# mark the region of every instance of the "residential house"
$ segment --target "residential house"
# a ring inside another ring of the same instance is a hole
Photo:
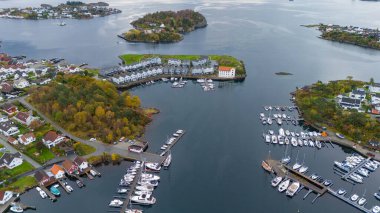
[[[379,141],[371,140],[370,139],[369,144],[370,146],[374,148],[380,148],[380,142]]]
[[[380,104],[380,94],[375,94],[371,95],[371,104],[374,105]]]
[[[30,86],[29,82],[25,79],[23,78],[18,78],[20,79],[15,80],[13,84],[14,87],[20,89],[25,88]]]
[[[50,148],[55,146],[65,140],[65,137],[62,136],[57,134],[55,131],[49,131],[43,138],[42,140],[45,145],[50,149]]]
[[[176,66],[180,66],[182,64],[181,60],[177,59],[168,59],[168,65]]]
[[[8,94],[12,92],[14,88],[13,87],[10,83],[6,82],[2,82],[4,83],[1,83],[1,92],[7,94]]]
[[[9,191],[0,191],[0,205],[3,205],[7,203],[13,196],[13,192]]]
[[[85,159],[81,157],[77,156],[74,160],[74,162],[78,167],[80,171],[82,171],[88,168],[89,166],[88,162]]]
[[[362,102],[365,98],[366,96],[366,93],[364,89],[362,88],[358,88],[360,89],[356,89],[351,92],[350,91],[349,97],[353,98],[354,99],[360,99]]]
[[[19,129],[18,128],[13,121],[8,121],[6,122],[0,123],[0,133],[1,133],[6,136],[9,136],[14,135],[19,133]]]
[[[234,67],[220,66],[219,65],[218,72],[218,77],[223,78],[234,78],[235,76],[235,69]]]
[[[16,106],[12,104],[7,103],[3,105],[2,106],[2,110],[9,115],[13,114],[18,112],[18,110]]]
[[[65,172],[59,165],[55,164],[54,164],[52,168],[50,170],[56,179],[60,179],[64,177],[65,173]]]
[[[34,175],[34,176],[40,186],[47,186],[55,182],[55,177],[53,176],[51,177],[47,175],[45,171],[41,170],[37,171]]]
[[[63,167],[68,174],[76,174],[78,171],[78,166],[74,164],[71,160],[66,159],[62,164]]]
[[[361,107],[361,103],[360,99],[355,99],[348,97],[343,97],[343,95],[340,99],[338,96],[338,103],[342,108],[347,109],[354,109],[359,110]]]
[[[25,125],[29,126],[31,122],[35,119],[32,115],[31,113],[27,112],[20,112],[15,116],[12,118],[19,122]]]
[[[27,133],[23,135],[19,136],[18,140],[21,144],[26,145],[27,145],[37,140],[36,139],[36,138],[33,133],[29,132],[31,133]]]
[[[8,117],[9,116],[4,115],[0,115],[0,123],[5,122],[9,120]]]
[[[12,169],[22,164],[23,163],[23,159],[20,153],[18,152],[17,152],[13,154],[9,153],[4,153],[0,159],[0,167],[5,167],[9,169]]]
[[[375,83],[369,86],[369,91],[372,93],[380,93],[380,83]]]
[[[16,145],[18,144],[18,140],[16,140],[16,139],[12,137],[8,137],[7,141],[11,144]]]

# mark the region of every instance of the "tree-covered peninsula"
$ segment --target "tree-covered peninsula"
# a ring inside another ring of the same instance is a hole
[[[177,42],[183,40],[183,33],[188,33],[196,29],[206,27],[207,23],[206,19],[201,13],[190,10],[181,10],[176,12],[172,11],[162,11],[148,14],[143,17],[136,20],[131,23],[134,28],[123,34],[119,36],[127,41],[134,42],[161,43]]]
[[[137,96],[133,96],[127,92],[119,93],[113,84],[106,81],[102,81],[89,77],[77,75],[58,75],[55,81],[48,85],[32,89],[28,101],[43,113],[49,116],[62,127],[79,137],[87,138],[94,137],[99,139],[106,143],[110,143],[122,137],[128,137],[132,138],[141,135],[145,125],[151,120],[140,106],[140,100]]]

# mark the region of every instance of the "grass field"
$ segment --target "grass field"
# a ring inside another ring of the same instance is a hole
[[[24,160],[22,164],[19,166],[15,168],[11,169],[7,169],[5,168],[0,170],[0,180],[3,180],[15,177],[16,176],[32,170],[35,168],[29,163]]]
[[[27,145],[24,153],[36,161],[41,164],[43,164],[52,159],[56,157],[55,156],[47,147],[44,146],[41,151],[38,151],[36,145],[38,143],[34,142],[28,145]]]
[[[21,193],[25,191],[27,189],[33,187],[37,185],[37,182],[35,178],[31,176],[28,176],[17,179],[15,182],[8,184],[10,185],[1,188],[0,190],[9,190],[14,192]]]
[[[97,149],[93,147],[83,143],[78,142],[73,145],[75,146],[73,146],[76,153],[77,154],[80,156],[82,156],[90,154],[95,152],[96,150]]]

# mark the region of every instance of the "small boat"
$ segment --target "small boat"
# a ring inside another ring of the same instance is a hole
[[[81,188],[84,187],[83,181],[82,183],[80,180],[76,180],[76,183],[80,189]]]
[[[336,133],[336,136],[341,139],[344,139],[345,138],[344,135],[340,134],[341,133]]]
[[[135,209],[127,209],[126,208],[125,213],[143,213],[143,210]]]
[[[265,114],[264,113],[260,113],[260,118],[264,118],[265,116]]]
[[[277,136],[276,135],[272,135],[272,143],[276,144],[277,142],[278,144]]]
[[[307,166],[301,166],[301,168],[299,170],[300,173],[304,173],[307,172],[308,168]]]
[[[284,140],[285,144],[289,144],[290,142],[289,138],[287,137],[286,136]]]
[[[298,146],[298,143],[296,138],[294,137],[291,138],[291,143],[294,147]]]
[[[366,199],[363,197],[358,200],[358,204],[361,206],[365,204],[366,203]]]
[[[66,187],[68,191],[72,192],[73,190],[73,188],[69,185],[64,186]]]
[[[267,112],[269,109],[269,107],[268,106],[264,106],[264,108]]]
[[[277,187],[280,182],[281,182],[283,178],[280,176],[275,177],[271,182],[271,184],[273,187]]]
[[[344,195],[346,192],[346,190],[344,189],[340,189],[337,191],[338,195]]]
[[[376,192],[378,193],[374,193],[374,197],[379,200],[380,200],[380,192]]]
[[[57,25],[60,26],[66,26],[66,23],[65,22],[61,22]]]
[[[290,134],[293,138],[294,137],[296,136],[295,133],[295,132],[290,132]]]
[[[311,140],[308,141],[310,146],[313,147],[314,147],[314,142]]]
[[[380,207],[379,206],[375,206],[372,208],[372,212],[375,213],[379,213],[380,211]]]
[[[313,180],[316,180],[320,177],[315,173],[314,173],[310,176]]]
[[[284,158],[281,160],[281,163],[285,164],[289,164],[291,160],[290,156],[288,156]]]
[[[298,170],[302,165],[296,162],[293,166],[293,168],[292,166],[293,170]]]
[[[15,205],[11,207],[10,208],[10,209],[12,212],[19,213],[23,212],[23,208],[19,205]]]
[[[323,184],[326,186],[330,186],[332,183],[332,181],[327,179],[323,181]]]
[[[289,136],[290,135],[290,131],[288,130],[285,131],[286,136]]]
[[[293,182],[288,188],[286,192],[286,195],[292,197],[293,197],[296,192],[297,192],[300,187],[300,183],[296,181],[297,182]]]
[[[272,130],[270,130],[268,131],[270,135],[273,135],[274,133],[274,131]]]
[[[53,185],[50,189],[50,191],[53,195],[58,196],[60,196],[60,191],[58,190],[59,189],[54,186]]]
[[[350,197],[351,201],[355,201],[354,202],[358,200],[359,196],[356,194],[354,194]]]
[[[271,138],[270,135],[266,134],[268,135],[265,135],[265,140],[268,144],[269,143],[271,142]]]
[[[269,172],[273,172],[272,168],[271,167],[266,161],[262,161],[262,166],[264,169],[265,170]]]
[[[307,140],[305,139],[303,140],[304,146],[308,146],[309,145]]]
[[[278,125],[282,125],[282,119],[281,118],[277,118],[277,120],[276,120]]]
[[[169,154],[164,161],[163,164],[164,167],[169,167],[170,163],[171,165],[172,156],[173,155]]]
[[[163,145],[163,147],[162,145],[160,149],[162,150],[166,150],[168,146],[167,145]]]
[[[317,140],[316,139],[315,144],[318,149],[321,149],[322,147],[321,142]]]
[[[113,200],[109,203],[110,208],[111,207],[119,207],[123,205],[123,201],[122,201],[118,199],[115,199]]]
[[[128,190],[124,188],[119,188],[118,190],[117,188],[117,193],[122,194],[124,194],[128,192]]]
[[[278,138],[278,142],[280,145],[284,144],[284,137],[279,135]]]
[[[279,135],[281,136],[285,136],[285,132],[283,128],[280,128],[279,131]]]
[[[282,114],[282,118],[285,119],[287,118],[286,114]]]
[[[278,191],[281,192],[285,191],[289,186],[290,184],[290,180],[288,179],[282,182],[281,183],[278,187]]]
[[[303,145],[303,143],[301,139],[298,139],[298,145],[302,147]]]
[[[156,200],[156,198],[152,197],[151,194],[141,194],[143,195],[133,196],[130,198],[132,202],[134,202],[140,205],[150,205],[155,204]]]

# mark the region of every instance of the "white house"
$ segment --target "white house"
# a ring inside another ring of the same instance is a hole
[[[49,131],[43,138],[42,140],[45,145],[49,148],[53,147],[62,142],[63,140],[64,142],[65,137],[62,136],[57,134],[55,131]]]
[[[18,78],[20,79],[15,80],[13,84],[14,87],[17,88],[21,89],[24,88],[28,87],[30,85],[28,81],[27,80],[23,78]]]
[[[12,169],[22,164],[23,163],[23,159],[20,153],[18,152],[17,152],[13,154],[9,153],[4,153],[2,157],[0,159],[0,165],[1,167],[5,167],[9,169]]]
[[[223,78],[234,78],[235,76],[235,68],[233,67],[219,66],[218,71],[218,77]]]
[[[12,198],[13,194],[13,192],[9,191],[0,191],[0,205],[4,205],[6,203]]]
[[[74,159],[74,163],[78,166],[81,171],[82,171],[88,168],[88,166],[89,166],[87,161],[85,159],[78,156]]]
[[[347,109],[353,109],[360,110],[361,106],[361,100],[359,99],[349,98],[351,97],[338,96],[338,103],[342,108]]]
[[[59,165],[55,164],[54,164],[52,168],[50,170],[52,174],[53,174],[56,179],[59,179],[64,177],[65,173],[65,172]]]
[[[365,99],[366,95],[366,93],[364,89],[363,88],[359,88],[350,92],[349,97],[356,99],[360,99],[362,101]]]
[[[8,117],[9,116],[4,115],[0,115],[0,123],[5,122],[9,120]]]
[[[23,135],[19,135],[18,141],[22,144],[25,145],[27,145],[37,140],[36,139],[36,138],[33,133],[27,133]]]
[[[375,95],[371,95],[371,104],[374,105],[380,104],[380,94],[373,94]]]
[[[30,114],[32,113],[26,112],[19,112],[15,117],[14,115],[13,119],[25,125],[28,125],[29,126],[34,119],[35,121],[35,118]]]
[[[374,84],[369,86],[369,91],[372,93],[380,93],[380,83],[374,83]]]
[[[15,122],[9,121],[1,123],[0,124],[0,133],[1,133],[6,136],[9,136],[14,135],[19,133],[19,129],[18,128],[14,123]]]

